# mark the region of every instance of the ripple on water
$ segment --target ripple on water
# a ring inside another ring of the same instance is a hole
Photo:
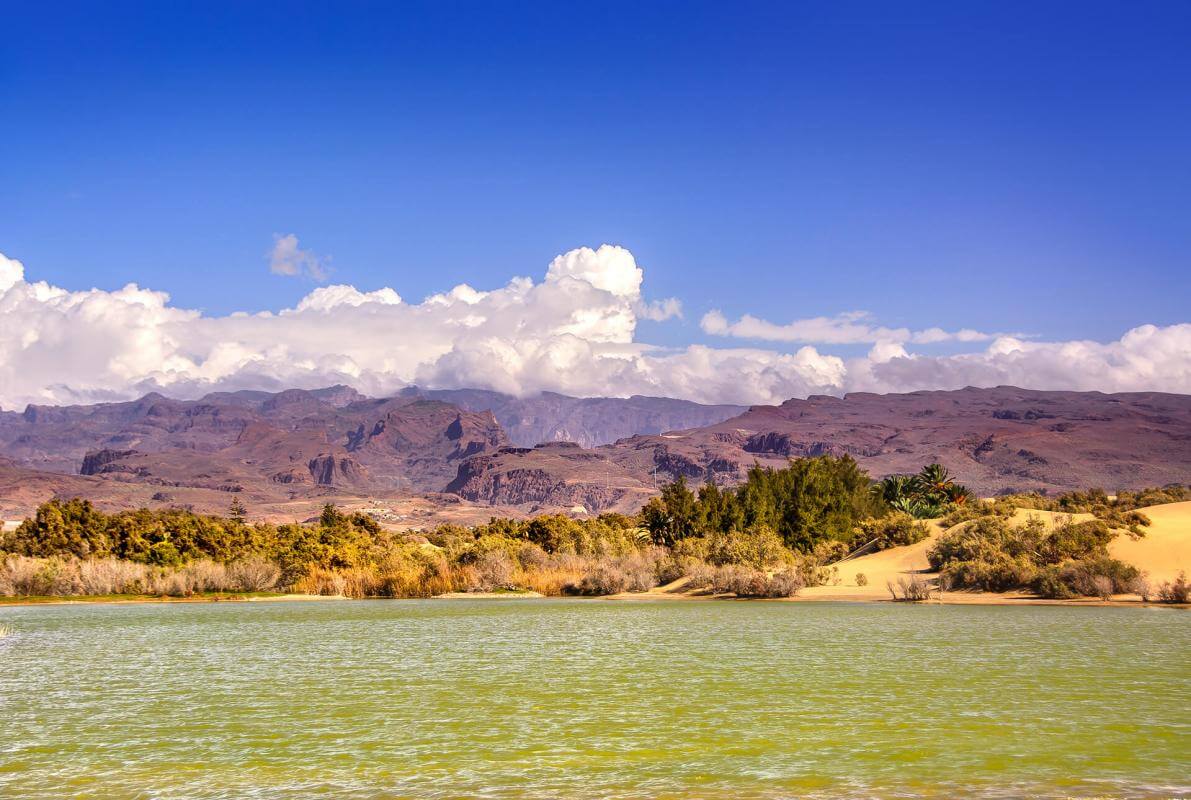
[[[583,798],[986,797],[1173,797],[1189,794],[1191,678],[1186,663],[1189,615],[1109,608],[1016,608],[757,603],[615,603],[580,601],[377,601],[192,605],[58,606],[3,609],[1,622],[15,630],[0,646],[0,796],[22,798],[381,798],[400,797]]]

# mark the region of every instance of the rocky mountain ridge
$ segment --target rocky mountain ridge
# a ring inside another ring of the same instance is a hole
[[[0,470],[10,493],[30,486],[138,499],[151,489],[154,502],[169,503],[197,493],[210,505],[234,492],[271,504],[331,497],[404,497],[445,492],[471,503],[534,510],[634,511],[658,486],[681,475],[693,482],[738,483],[752,465],[782,466],[792,457],[850,454],[875,477],[914,470],[938,460],[979,494],[1032,490],[1058,491],[1095,486],[1115,490],[1191,480],[1191,396],[1154,393],[1115,394],[1031,391],[1007,387],[885,395],[816,396],[772,406],[756,406],[721,420],[734,406],[704,406],[657,398],[583,399],[549,395],[520,399],[478,390],[430,391],[411,389],[391,398],[367,398],[344,386],[312,391],[215,393],[191,402],[150,394],[133,402],[61,407],[31,405],[21,413],[0,412]],[[596,447],[553,441],[574,431],[589,443],[626,429],[630,435]],[[692,419],[697,423],[655,433],[666,421]],[[522,442],[539,434],[549,441],[526,448]],[[514,439],[502,418],[518,432]]]

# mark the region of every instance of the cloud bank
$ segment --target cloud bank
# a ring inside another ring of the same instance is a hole
[[[707,334],[802,344],[799,348],[690,346],[664,349],[637,341],[637,322],[681,316],[678,300],[647,301],[642,292],[644,274],[628,249],[607,245],[573,250],[552,260],[540,282],[517,276],[498,289],[480,290],[464,284],[409,304],[391,287],[367,292],[345,284],[317,287],[290,310],[212,317],[171,304],[168,295],[132,284],[116,291],[71,291],[40,281],[30,282],[21,263],[0,255],[0,407],[19,410],[27,403],[79,403],[132,398],[153,389],[188,398],[216,389],[313,387],[345,382],[368,394],[383,395],[413,383],[429,387],[478,387],[519,394],[548,390],[584,396],[644,394],[672,396],[704,402],[771,403],[815,393],[878,392],[1007,384],[1046,389],[1191,391],[1191,324],[1136,327],[1114,342],[1034,342],[1017,337],[961,331],[887,329],[856,313],[776,325],[749,316],[732,323],[715,311],[700,323]],[[912,352],[907,347],[944,340],[982,343],[983,349],[959,355],[935,356]],[[813,345],[872,343],[866,356],[846,359],[823,352]],[[295,238],[281,251],[302,253]]]

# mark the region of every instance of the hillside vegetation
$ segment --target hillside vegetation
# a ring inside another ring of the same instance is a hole
[[[234,500],[226,515],[201,515],[185,509],[139,510],[104,515],[85,500],[52,500],[0,540],[0,596],[144,594],[184,596],[206,592],[287,592],[368,597],[425,597],[454,592],[532,591],[547,595],[603,595],[645,591],[681,580],[687,591],[754,597],[789,597],[806,588],[841,582],[841,568],[860,555],[921,544],[938,524],[915,517],[941,515],[950,529],[932,541],[929,558],[945,587],[992,591],[1026,589],[1048,597],[1092,596],[1131,591],[1157,595],[1136,569],[1112,557],[1107,549],[1125,527],[1135,537],[1149,521],[1135,510],[1143,502],[1188,497],[1185,486],[1112,497],[1094,491],[1051,498],[1013,497],[990,502],[976,500],[935,464],[915,475],[874,482],[850,457],[822,456],[791,461],[786,468],[752,468],[743,484],[730,489],[707,484],[695,494],[679,478],[634,516],[607,514],[585,520],[550,514],[526,520],[498,519],[472,527],[446,525],[415,533],[389,532],[364,513],[345,514],[329,504],[315,523],[277,525],[247,522],[247,510]],[[1051,526],[1013,522],[1012,511],[1025,502],[1092,516]]]

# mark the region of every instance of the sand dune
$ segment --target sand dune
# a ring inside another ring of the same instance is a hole
[[[1122,535],[1112,542],[1109,548],[1111,555],[1136,566],[1148,575],[1152,583],[1173,580],[1181,570],[1191,574],[1191,501],[1147,507],[1141,510],[1151,521],[1151,525],[1145,528],[1145,538],[1134,540]]]
[[[807,588],[800,593],[800,598],[825,600],[856,599],[889,599],[887,581],[895,583],[916,574],[933,579],[926,554],[943,531],[937,522],[930,522],[931,534],[926,540],[910,546],[894,548],[839,563],[839,584]],[[1142,539],[1134,540],[1122,534],[1110,546],[1110,555],[1140,568],[1155,583],[1173,579],[1181,570],[1191,573],[1191,501],[1144,508],[1140,510],[1153,522]],[[1019,524],[1036,517],[1051,526],[1070,517],[1080,521],[1092,519],[1091,513],[1070,515],[1054,512],[1030,509],[1018,509],[1013,520]],[[944,598],[957,601],[970,598],[972,593],[949,593]],[[867,586],[858,586],[856,579],[858,572],[867,578]],[[995,595],[977,595],[989,600]]]

